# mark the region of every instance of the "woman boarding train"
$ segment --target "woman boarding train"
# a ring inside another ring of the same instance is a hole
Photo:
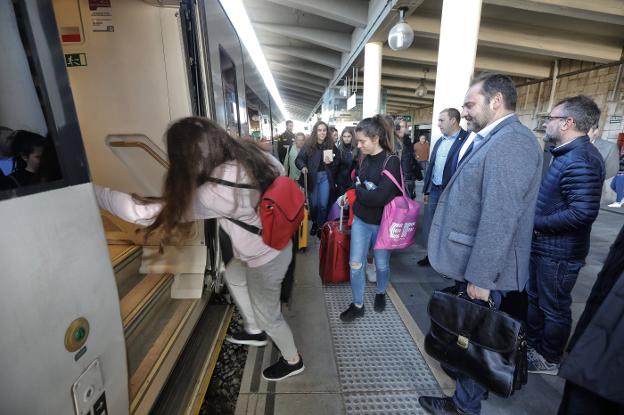
[[[250,225],[261,226],[256,210],[260,196],[283,170],[280,164],[251,141],[233,139],[217,124],[205,118],[189,117],[178,121],[170,126],[166,134],[167,149],[170,163],[165,182],[163,195],[158,202],[142,202],[127,194],[95,186],[98,203],[101,207],[127,221],[147,226],[146,237],[158,229],[164,235],[162,244],[179,242],[190,235],[193,220],[219,218],[219,226],[231,237],[234,257],[226,267],[225,279],[231,294],[244,319],[244,330],[226,339],[233,343],[260,346],[267,345],[267,333],[283,355],[277,362],[263,371],[263,377],[267,380],[277,381],[302,372],[305,367],[295,345],[292,333],[281,313],[280,295],[282,281],[291,260],[292,250],[290,243],[280,251],[263,244],[262,237],[246,230],[226,218],[236,219]],[[237,188],[209,181],[211,179],[253,185],[253,189]]]

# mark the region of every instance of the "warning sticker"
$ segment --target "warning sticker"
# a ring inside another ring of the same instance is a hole
[[[112,13],[111,0],[88,0],[92,26],[92,30],[95,32],[114,32],[114,27]]]

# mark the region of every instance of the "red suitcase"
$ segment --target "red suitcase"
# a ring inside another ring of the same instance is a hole
[[[343,219],[342,210],[340,220],[327,222],[323,225],[321,233],[319,272],[321,279],[323,283],[333,283],[348,282],[350,279],[350,269],[349,265],[350,251],[350,228]]]

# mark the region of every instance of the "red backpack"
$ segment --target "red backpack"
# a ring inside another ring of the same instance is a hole
[[[303,220],[305,196],[295,181],[287,176],[278,176],[261,196],[258,208],[258,215],[261,221],[262,229],[235,219],[226,218],[250,232],[262,236],[263,242],[274,249],[281,250],[287,245]],[[209,178],[209,181],[232,187],[254,189],[254,186],[247,184],[239,184],[219,179]]]

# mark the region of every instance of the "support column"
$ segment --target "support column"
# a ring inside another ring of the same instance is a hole
[[[455,107],[461,112],[461,108],[474,71],[475,60],[481,16],[482,0],[444,0],[441,20],[435,94],[432,119],[431,148],[441,134],[437,126],[438,115],[444,108]]]
[[[380,107],[381,83],[382,46],[382,42],[372,42],[365,45],[364,79],[363,98],[363,105],[362,118],[367,118],[379,113]]]

